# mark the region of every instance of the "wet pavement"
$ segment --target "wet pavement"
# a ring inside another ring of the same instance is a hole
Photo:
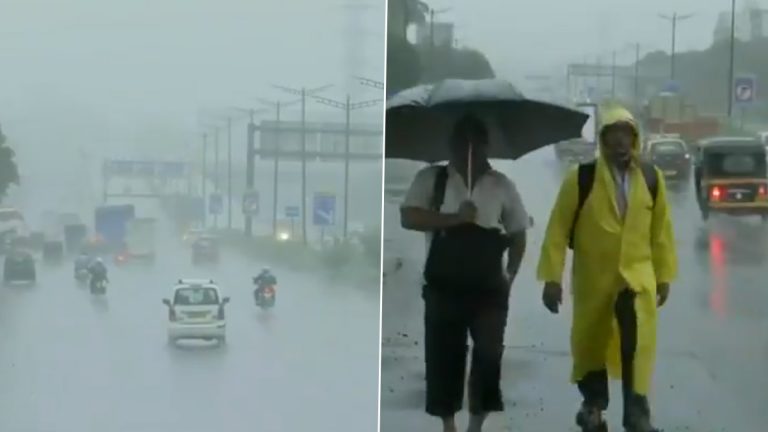
[[[346,286],[329,286],[320,278],[271,263],[257,263],[225,251],[219,266],[193,268],[189,251],[168,233],[158,240],[158,261],[153,265],[110,269],[111,284],[104,299],[96,299],[73,281],[71,263],[51,267],[38,263],[38,285],[33,287],[3,287],[0,295],[0,430],[18,432],[127,432],[292,431],[327,430],[357,432],[376,431],[378,389],[378,297]],[[212,277],[232,300],[227,307],[227,346],[192,342],[170,348],[166,343],[167,309],[161,302],[179,277]],[[280,281],[275,309],[267,313],[257,311],[252,301],[250,277],[269,264]],[[27,212],[42,212],[51,203],[16,193]],[[152,201],[140,203],[136,213],[151,215]],[[31,180],[26,187],[41,188],[46,182]],[[163,220],[157,232],[174,232]],[[49,190],[37,196],[56,196]]]
[[[764,372],[768,359],[768,289],[763,270],[768,261],[768,228],[759,221],[721,218],[703,224],[691,192],[684,188],[672,197],[681,276],[673,286],[670,300],[660,313],[657,368],[652,401],[656,422],[667,431],[709,431],[762,432],[768,419],[768,376]],[[543,432],[578,429],[573,425],[574,415],[580,401],[576,389],[569,384],[570,363],[568,342],[571,312],[568,297],[560,315],[550,315],[540,303],[540,286],[535,280],[535,271],[544,227],[560,181],[560,172],[551,150],[545,149],[520,161],[496,165],[514,179],[536,224],[529,237],[529,247],[522,270],[512,290],[503,369],[503,389],[508,410],[489,419],[487,431]],[[423,414],[424,394],[422,307],[419,283],[425,243],[422,235],[400,229],[396,202],[385,203],[385,277],[383,317],[381,432],[441,430],[439,422]],[[608,413],[612,430],[620,430],[620,389],[616,381],[611,388],[614,399]]]

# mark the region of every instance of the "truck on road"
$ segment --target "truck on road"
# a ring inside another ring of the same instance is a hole
[[[133,205],[128,204],[124,205],[107,205],[96,208],[95,213],[94,229],[96,234],[95,241],[101,250],[116,252],[122,251],[125,247],[125,239],[128,222],[135,218],[135,209]]]
[[[118,262],[133,261],[154,261],[155,255],[155,231],[156,219],[147,217],[141,217],[129,220],[126,226],[125,248],[118,257]]]

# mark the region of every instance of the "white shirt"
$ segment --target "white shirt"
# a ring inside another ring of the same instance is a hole
[[[529,226],[529,218],[515,185],[507,176],[500,172],[492,169],[477,180],[470,195],[461,175],[453,168],[449,166],[445,195],[440,211],[444,213],[457,213],[461,203],[469,198],[477,207],[477,224],[487,228],[498,228],[510,234],[526,230]],[[416,175],[401,207],[413,207],[425,209],[430,209],[436,176],[441,167],[434,165],[422,169]],[[431,241],[431,233],[427,233],[427,249]]]

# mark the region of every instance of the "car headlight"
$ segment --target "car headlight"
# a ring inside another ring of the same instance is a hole
[[[281,241],[286,241],[290,239],[290,233],[283,231],[284,232],[279,232],[277,236],[277,239]]]

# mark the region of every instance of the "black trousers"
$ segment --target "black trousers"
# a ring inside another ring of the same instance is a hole
[[[461,410],[463,403],[467,353],[467,334],[471,336],[473,343],[468,395],[470,412],[474,414],[504,410],[500,386],[502,353],[504,348],[503,339],[507,320],[509,288],[500,282],[496,287],[485,289],[475,287],[465,290],[444,290],[434,287],[425,287],[423,293],[425,307],[426,413],[440,417],[450,416]]]
[[[622,390],[624,406],[624,425],[627,426],[629,420],[637,417],[650,418],[650,409],[646,397],[635,393],[633,389],[633,381],[634,359],[637,343],[637,317],[634,302],[636,293],[626,288],[619,295],[615,304],[614,310],[619,329],[620,337],[622,372]],[[578,388],[584,400],[584,405],[592,408],[596,408],[602,411],[607,409],[609,403],[608,370],[590,371],[583,379],[578,382]]]

